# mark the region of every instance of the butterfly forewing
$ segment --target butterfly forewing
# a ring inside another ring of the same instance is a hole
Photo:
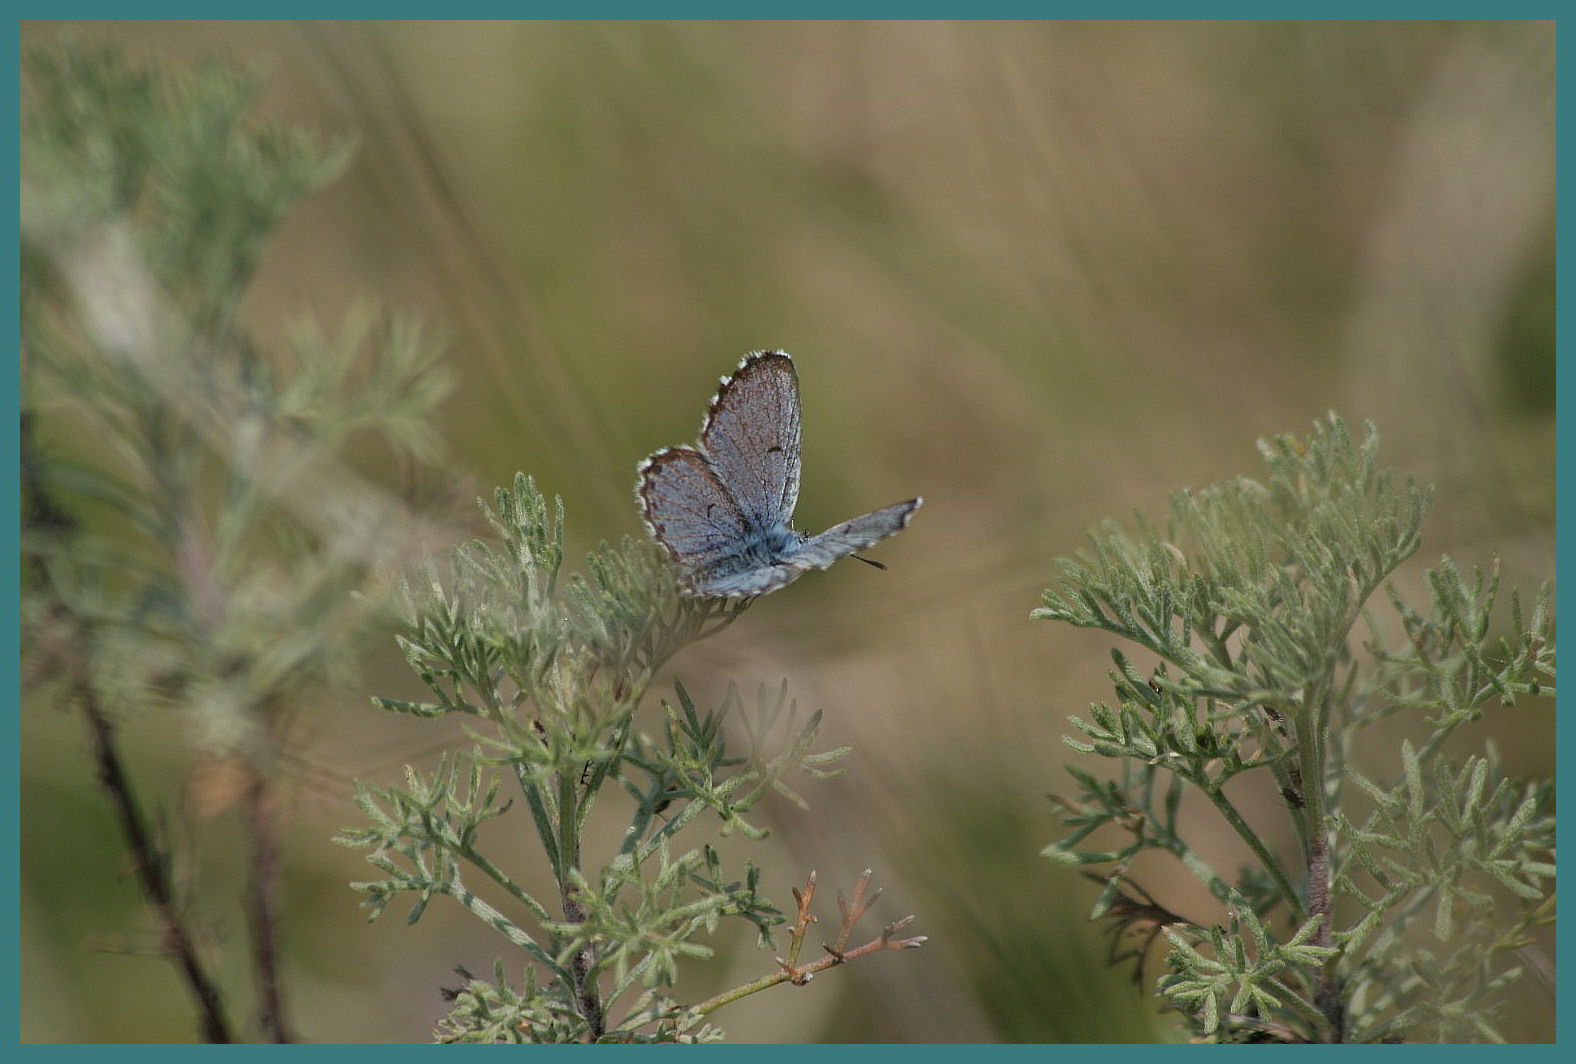
[[[724,380],[705,421],[700,441],[710,463],[743,512],[764,531],[789,523],[796,503],[800,461],[801,421],[797,378],[791,358],[783,352],[767,351],[749,354],[733,376]]]
[[[825,569],[837,561],[896,533],[906,527],[913,512],[923,501],[917,498],[857,517],[801,542],[781,553],[767,553],[758,564],[729,571],[719,569],[690,581],[690,593],[716,597],[735,597],[760,595],[780,588],[810,569]]]
[[[803,568],[826,568],[838,560],[874,544],[904,529],[923,500],[916,498],[853,518],[806,540],[787,559]]]

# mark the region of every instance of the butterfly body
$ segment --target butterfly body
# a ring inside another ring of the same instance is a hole
[[[790,526],[799,484],[801,424],[797,378],[790,355],[778,350],[748,354],[732,377],[725,378],[707,413],[697,445],[672,447],[655,452],[640,464],[636,495],[649,531],[679,567],[681,592],[691,597],[750,598],[778,589],[811,568],[823,568],[903,529],[923,499],[916,498],[858,517],[811,537]]]

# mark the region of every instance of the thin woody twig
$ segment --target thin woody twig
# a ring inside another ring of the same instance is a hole
[[[113,740],[113,727],[84,675],[75,688],[87,718],[99,782],[108,793],[134,860],[136,873],[143,892],[162,924],[163,951],[175,961],[196,1001],[199,1014],[199,1028],[203,1041],[212,1044],[229,1044],[235,1041],[224,1013],[222,998],[217,985],[203,967],[192,933],[186,925],[172,884],[166,855],[150,835]]]
[[[814,896],[817,874],[813,869],[808,875],[806,885],[803,891],[796,887],[792,891],[798,906],[798,917],[790,932],[790,947],[788,961],[776,958],[779,965],[786,971],[795,970],[801,952],[804,939],[811,923],[818,921],[809,909]]]
[[[64,625],[63,645],[54,651],[63,659],[74,662],[72,689],[86,720],[98,781],[107,793],[132,856],[139,885],[162,926],[161,952],[175,962],[196,1002],[202,1040],[211,1044],[230,1044],[236,1042],[225,1015],[221,992],[199,957],[194,934],[187,928],[173,885],[167,856],[152,836],[137,800],[114,738],[114,725],[99,700],[87,668],[92,629],[86,621]],[[31,414],[22,415],[22,464],[32,475],[22,477],[29,525],[64,535],[75,531],[75,522],[41,486],[42,480],[36,474],[37,456],[33,440]]]
[[[253,764],[248,770],[251,777],[242,798],[252,850],[252,867],[246,901],[258,990],[262,1027],[269,1040],[278,1044],[295,1042],[286,1020],[278,960],[279,923],[277,898],[281,872],[277,833],[276,800],[272,783],[265,770]]]
[[[838,898],[838,907],[843,920],[835,946],[825,948],[836,957],[842,955],[855,923],[861,919],[882,892],[879,888],[866,902],[865,895],[874,871],[867,868],[855,885],[852,902],[847,903],[840,892]]]
[[[881,892],[877,890],[867,901],[865,895],[873,873],[867,869],[856,884],[852,902],[846,902],[839,896],[839,907],[843,918],[836,946],[823,946],[828,955],[802,966],[797,963],[803,940],[815,918],[809,910],[815,887],[816,873],[810,872],[803,892],[796,887],[793,892],[799,907],[798,919],[790,930],[791,941],[788,959],[776,958],[779,970],[752,982],[725,992],[696,1006],[698,1015],[705,1015],[725,1005],[749,995],[785,982],[798,986],[806,985],[816,973],[878,951],[917,948],[929,940],[923,935],[900,939],[896,935],[917,918],[912,914],[885,926],[878,937],[852,949],[844,948],[855,923],[868,912],[869,906]]]

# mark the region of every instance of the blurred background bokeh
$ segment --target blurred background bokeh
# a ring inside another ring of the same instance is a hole
[[[450,472],[468,499],[527,471],[567,505],[571,554],[642,530],[631,495],[636,461],[658,447],[692,440],[717,379],[751,349],[782,347],[798,359],[806,424],[799,526],[813,530],[919,493],[927,499],[909,530],[872,551],[890,571],[846,564],[759,601],[733,629],[686,652],[671,668],[703,699],[787,677],[802,708],[824,708],[826,745],[853,744],[841,779],[803,788],[812,809],[771,806],[765,891],[781,903],[810,868],[830,894],[873,867],[883,921],[916,912],[924,950],[880,955],[717,1013],[732,1042],[1173,1041],[1178,1030],[1105,961],[1108,944],[1085,918],[1095,887],[1037,855],[1061,830],[1045,794],[1065,789],[1065,717],[1108,695],[1109,637],[1028,620],[1055,566],[1102,517],[1159,512],[1168,493],[1259,470],[1256,437],[1307,430],[1328,410],[1379,426],[1382,462],[1439,487],[1416,565],[1501,558],[1507,584],[1530,590],[1554,572],[1554,25],[1534,22],[650,22],[232,22],[23,23],[24,50],[69,32],[107,35],[135,57],[185,64],[220,53],[266,74],[265,114],[357,143],[349,169],[290,217],[269,251],[247,315],[265,340],[304,314],[335,325],[357,298],[415,310],[446,333],[457,387],[444,409]],[[359,821],[348,779],[391,780],[459,733],[374,710],[369,695],[420,695],[391,644],[364,666],[363,686],[300,709],[301,776],[291,803],[286,943],[291,1011],[309,1041],[427,1041],[457,963],[486,974],[502,940],[441,902],[412,928],[395,913],[369,926],[348,883],[372,870],[329,836]],[[101,858],[122,851],[71,715],[33,705],[23,714],[22,1040],[187,1041],[193,1032],[185,996],[167,965],[145,956],[147,924],[126,868]],[[1489,726],[1512,773],[1553,773],[1553,705],[1524,703]],[[188,770],[175,723],[131,737],[139,771],[173,807]],[[690,1000],[768,971],[772,958],[743,935],[719,938],[717,963],[692,967]],[[1529,975],[1507,1030],[1527,1042],[1553,1039],[1552,989]],[[236,884],[225,846],[233,810],[194,825],[207,888]],[[1144,884],[1176,910],[1215,916],[1186,874],[1157,865]],[[244,963],[240,913],[223,913],[214,934]]]

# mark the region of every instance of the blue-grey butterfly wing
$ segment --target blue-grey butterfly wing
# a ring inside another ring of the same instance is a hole
[[[681,446],[658,451],[641,463],[636,493],[647,525],[654,539],[664,548],[680,568],[681,589],[687,594],[722,597],[748,592],[719,592],[709,589],[716,582],[759,567],[766,562],[761,535],[752,520],[745,515],[706,457],[692,448]]]
[[[789,523],[796,503],[800,468],[801,420],[797,377],[791,356],[779,351],[762,351],[748,354],[732,377],[724,379],[703,423],[700,443],[712,467],[745,515],[767,532]]]
[[[782,564],[795,566],[802,571],[809,568],[825,569],[837,561],[893,535],[907,527],[914,511],[923,503],[923,498],[915,498],[853,518],[807,539],[785,557]]]
[[[824,568],[903,529],[923,500],[917,498],[865,514],[808,539],[789,527],[798,492],[801,426],[797,379],[792,360],[784,351],[762,351],[749,354],[730,378],[724,378],[703,424],[699,448],[677,447],[656,452],[640,465],[636,493],[650,533],[677,563],[682,594],[709,597],[752,597],[778,589],[812,568]]]
[[[761,595],[782,587],[811,569],[825,569],[837,561],[892,535],[906,527],[913,513],[924,500],[917,498],[857,517],[784,550],[731,571],[715,571],[692,583],[690,593],[718,597],[740,597]]]
[[[768,562],[751,568],[734,571],[717,571],[698,577],[685,585],[684,591],[693,596],[724,598],[754,597],[779,589],[807,570],[789,562]]]

